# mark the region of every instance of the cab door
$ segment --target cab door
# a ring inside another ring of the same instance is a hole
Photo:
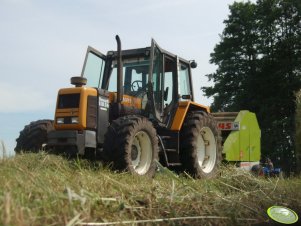
[[[82,71],[81,76],[87,78],[87,86],[91,87],[100,88],[102,84],[104,72],[105,70],[106,56],[97,50],[92,47],[89,46],[87,50],[87,51]]]
[[[160,48],[156,42],[152,39],[152,44],[151,51],[149,79],[150,83],[149,93],[150,95],[149,99],[152,106],[153,114],[156,119],[167,126],[169,128],[171,125],[174,114],[179,100],[178,89],[178,57],[167,52]]]
[[[105,82],[106,76],[105,75],[106,67],[105,69],[106,63],[106,56],[97,50],[89,46],[86,55],[82,71],[81,76],[87,78],[87,86],[97,89],[97,96],[87,96],[87,107],[86,111],[87,117],[92,118],[96,125],[94,126],[96,131],[96,139],[95,144],[104,144],[104,137],[106,133],[107,129],[109,125],[109,97],[107,92],[102,88]]]
[[[151,56],[150,60],[149,83],[148,88],[149,90],[148,95],[148,99],[149,103],[148,104],[150,107],[149,111],[150,117],[154,117],[158,121],[162,122],[163,118],[163,110],[164,98],[163,91],[164,87],[163,70],[163,54],[161,49],[153,39],[152,40],[151,49],[150,56]]]

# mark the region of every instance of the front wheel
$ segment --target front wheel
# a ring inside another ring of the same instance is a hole
[[[204,112],[191,112],[186,118],[183,125],[180,138],[180,157],[182,164],[184,168],[188,173],[197,178],[211,178],[217,175],[219,165],[221,162],[221,143],[220,132],[218,129],[215,119],[211,116]]]
[[[152,177],[154,176],[156,169],[156,160],[158,160],[158,141],[156,131],[151,123],[148,119],[138,116],[126,116],[117,119],[111,124],[105,137],[104,150],[105,155],[109,162],[112,162],[115,169],[122,170],[126,170],[134,174],[141,175],[146,175]]]

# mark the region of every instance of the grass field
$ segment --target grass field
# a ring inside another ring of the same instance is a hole
[[[267,208],[273,205],[280,205],[287,206],[301,215],[301,178],[280,179],[276,178],[257,178],[246,172],[238,170],[230,166],[222,167],[220,177],[210,180],[195,180],[186,175],[177,175],[165,169],[157,173],[154,179],[134,176],[124,173],[118,173],[102,168],[100,164],[92,164],[84,160],[67,160],[59,156],[54,156],[41,153],[18,155],[16,157],[0,160],[0,225],[93,225],[134,225],[253,225],[270,222],[266,212]]]

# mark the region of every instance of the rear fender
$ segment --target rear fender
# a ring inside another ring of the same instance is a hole
[[[183,101],[179,102],[175,115],[171,128],[171,130],[176,131],[180,131],[182,127],[184,121],[188,112],[193,111],[203,111],[207,113],[210,113],[210,108],[207,106],[203,105],[190,101]]]

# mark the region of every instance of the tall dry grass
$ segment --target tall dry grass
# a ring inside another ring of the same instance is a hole
[[[164,168],[156,174],[154,179],[134,176],[127,173],[116,173],[104,168],[100,164],[90,163],[84,160],[67,160],[59,156],[54,156],[43,153],[18,155],[16,157],[0,160],[0,225],[14,225],[19,226],[34,225],[153,225],[249,225],[260,222],[268,223],[270,221],[265,211],[272,205],[286,205],[301,214],[301,178],[290,178],[283,180],[276,178],[258,178],[245,171],[238,170],[231,166],[223,166],[220,173],[220,177],[210,180],[195,180],[187,175],[178,175]]]
[[[0,139],[0,159],[2,157],[3,158],[7,157],[7,153],[6,148],[4,141]]]

